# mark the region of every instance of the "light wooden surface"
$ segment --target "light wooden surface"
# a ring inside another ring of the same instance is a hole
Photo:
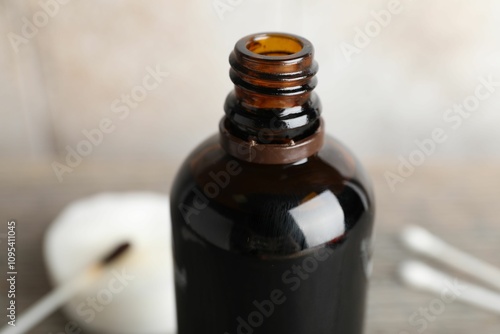
[[[416,224],[424,226],[453,244],[500,267],[500,261],[498,256],[500,233],[498,217],[500,198],[500,163],[477,163],[466,165],[451,162],[421,166],[403,183],[398,185],[395,192],[391,192],[382,175],[388,166],[375,162],[368,165],[376,187],[377,199],[377,234],[375,252],[375,266],[369,295],[366,334],[394,334],[417,333],[417,327],[412,327],[407,319],[422,307],[428,307],[434,296],[409,289],[401,284],[396,274],[399,263],[412,255],[403,248],[398,240],[398,234],[405,224]],[[6,232],[6,221],[13,218],[18,222],[18,303],[20,312],[50,289],[41,254],[43,234],[49,224],[69,202],[102,191],[150,190],[167,193],[174,173],[174,168],[166,162],[149,162],[133,163],[83,163],[60,184],[50,168],[50,162],[15,163],[3,162],[0,168],[0,205],[1,221],[0,234]],[[500,317],[457,302],[446,306],[444,313],[428,323],[425,333],[454,334],[500,334]],[[57,312],[29,333],[64,333],[65,318]],[[5,322],[5,298],[6,284],[3,278],[0,282],[1,324]],[[0,243],[0,268],[5,271],[5,242]]]

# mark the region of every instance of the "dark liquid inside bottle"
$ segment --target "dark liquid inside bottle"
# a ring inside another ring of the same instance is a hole
[[[289,333],[306,334],[362,334],[367,282],[370,268],[373,215],[373,198],[369,180],[357,161],[343,145],[328,136],[320,150],[295,161],[280,163],[264,163],[277,157],[264,154],[260,164],[237,153],[229,154],[228,149],[221,145],[221,135],[216,135],[203,143],[191,154],[181,168],[171,192],[171,202],[178,322],[179,334]],[[308,116],[306,125],[302,134],[293,138],[306,141],[318,120]],[[241,122],[235,126],[234,133],[250,133],[254,124]],[[300,131],[296,129],[284,129],[280,134],[286,140],[287,134]],[[229,120],[237,114],[226,109]],[[240,124],[251,124],[246,129]],[[312,113],[308,108],[302,114]]]

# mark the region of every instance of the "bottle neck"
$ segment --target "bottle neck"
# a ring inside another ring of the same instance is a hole
[[[234,91],[229,94],[224,105],[225,115],[220,124],[221,140],[222,147],[230,154],[240,159],[256,163],[271,164],[282,164],[291,163],[306,158],[319,150],[323,143],[323,125],[320,117],[321,105],[318,97],[312,91],[317,84],[316,73],[319,67],[313,58],[314,51],[312,45],[308,40],[294,35],[275,33],[262,33],[248,36],[237,42],[229,58],[231,66],[230,77],[235,85]]]

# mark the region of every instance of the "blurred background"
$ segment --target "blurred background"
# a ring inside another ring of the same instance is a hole
[[[368,333],[417,333],[406,319],[433,298],[402,288],[395,277],[396,264],[408,254],[402,253],[395,236],[406,222],[423,225],[480,257],[498,263],[498,212],[494,209],[500,198],[500,1],[404,0],[339,1],[315,0],[228,0],[150,1],[112,0],[93,1],[71,0],[0,0],[0,192],[2,220],[15,218],[22,222],[22,262],[33,275],[21,277],[21,310],[50,288],[39,253],[44,230],[69,201],[101,191],[152,190],[167,194],[176,169],[194,147],[218,128],[223,102],[232,85],[228,75],[228,57],[236,41],[247,34],[266,31],[283,31],[301,35],[313,42],[320,67],[317,91],[322,101],[327,132],[345,142],[367,166],[375,183],[379,206],[377,255],[368,318]],[[469,333],[483,326],[480,333],[499,333],[498,319],[486,313],[455,303],[439,318],[428,325],[441,333]],[[415,166],[409,176],[397,172],[402,159]],[[57,330],[63,316],[56,314],[43,330]],[[441,133],[439,142],[431,138],[436,130]],[[397,181],[388,174],[400,175]]]
[[[244,35],[261,31],[284,31],[303,35],[313,42],[320,68],[317,92],[321,97],[329,133],[334,134],[364,158],[406,156],[414,147],[414,141],[427,138],[435,127],[452,128],[442,119],[445,112],[474,93],[480,77],[496,76],[500,81],[500,3],[496,1],[399,1],[399,9],[380,30],[372,25],[376,12],[387,10],[391,1],[268,1],[246,0],[164,1],[62,1],[47,20],[37,15],[49,1],[15,1],[1,0],[0,5],[0,69],[1,105],[0,158],[5,159],[62,159],[67,153],[67,146],[74,148],[85,138],[81,131],[97,128],[102,118],[110,118],[116,127],[86,159],[111,159],[116,160],[163,159],[177,165],[199,141],[215,131],[222,114],[222,104],[232,85],[228,76],[228,56],[235,42]],[[485,157],[500,158],[500,132],[495,130],[500,122],[500,91],[479,106],[449,137],[430,159],[446,158],[467,160]],[[170,75],[136,104],[124,120],[112,110],[112,102],[142,83],[148,69],[158,67]],[[368,43],[355,43],[357,31],[372,28]],[[24,18],[35,25],[36,32],[23,37]]]

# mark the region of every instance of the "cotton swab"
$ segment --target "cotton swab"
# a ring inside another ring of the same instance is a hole
[[[400,276],[405,283],[415,288],[432,293],[440,297],[443,302],[450,303],[456,300],[461,301],[500,315],[500,294],[495,292],[467,282],[460,281],[421,262],[417,261],[406,261],[401,266],[399,270]]]
[[[411,226],[402,231],[402,238],[403,242],[408,248],[417,253],[421,254],[438,261],[479,280],[495,288],[500,290],[500,269],[473,256],[450,245],[423,228],[416,226]]]
[[[111,252],[104,257],[97,263],[91,266],[79,275],[66,283],[56,288],[33,305],[16,320],[15,326],[6,325],[0,332],[0,334],[21,334],[26,332],[67,302],[71,298],[85,287],[96,281],[105,273],[108,267],[126,254],[130,247],[130,243],[123,243],[117,247]]]

